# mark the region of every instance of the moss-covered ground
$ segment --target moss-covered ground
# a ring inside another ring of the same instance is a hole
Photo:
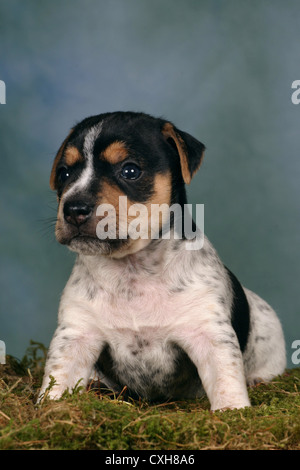
[[[41,405],[35,406],[36,395],[41,382],[46,351],[42,344],[33,343],[25,357],[21,361],[7,356],[7,365],[0,365],[0,450],[19,449],[33,450],[40,449],[90,450],[94,449],[117,450],[195,450],[199,449],[272,450],[278,449],[293,450],[300,450],[300,368],[288,370],[268,384],[259,384],[249,390],[252,407],[241,410],[230,410],[212,413],[206,398],[192,401],[166,403],[153,406],[143,402],[124,401],[122,397],[101,395],[92,390],[79,394],[79,389],[58,401],[45,400]]]

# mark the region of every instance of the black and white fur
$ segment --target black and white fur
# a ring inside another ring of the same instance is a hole
[[[278,317],[270,306],[256,294],[243,287],[220,260],[215,249],[205,236],[203,248],[199,250],[186,250],[186,240],[176,240],[172,236],[170,240],[137,241],[133,248],[120,254],[116,251],[110,255],[89,244],[89,249],[78,242],[69,247],[78,253],[74,268],[61,298],[57,328],[50,345],[40,397],[41,401],[52,375],[57,381],[48,394],[49,398],[58,399],[67,388],[71,391],[78,381],[85,387],[92,378],[99,378],[103,386],[120,393],[126,385],[129,395],[153,401],[199,397],[205,390],[213,410],[251,406],[246,387],[259,381],[268,381],[284,371],[286,365],[284,337]],[[67,189],[59,194],[61,219],[63,219],[63,205],[75,195],[87,194],[90,181],[95,177],[94,161],[96,144],[105,136],[105,123],[108,115],[100,115],[89,123],[79,125],[75,144],[80,138],[85,163]],[[133,113],[133,119],[143,118]]]

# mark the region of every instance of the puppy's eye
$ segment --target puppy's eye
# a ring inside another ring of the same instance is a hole
[[[136,180],[141,174],[141,170],[136,164],[132,163],[128,163],[124,165],[121,171],[121,177],[125,179],[132,180]]]
[[[61,167],[58,171],[58,177],[61,182],[62,183],[63,183],[68,179],[70,175],[70,171],[69,169],[65,167]]]

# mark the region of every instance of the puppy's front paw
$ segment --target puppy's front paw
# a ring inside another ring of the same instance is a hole
[[[236,400],[234,399],[226,401],[220,400],[220,401],[213,404],[211,408],[211,411],[223,411],[237,409],[241,409],[247,407],[251,407],[251,404],[248,398],[246,398],[242,400]]]
[[[37,404],[41,404],[47,398],[51,399],[52,400],[56,400],[60,399],[65,391],[68,390],[68,386],[64,384],[61,384],[57,383],[54,377],[50,375],[47,379],[44,379],[44,381],[38,396],[37,403]]]

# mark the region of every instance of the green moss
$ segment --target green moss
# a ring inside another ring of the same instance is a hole
[[[80,383],[74,394],[66,394],[65,398],[55,402],[47,400],[41,405],[35,406],[36,395],[41,382],[46,351],[42,344],[33,343],[22,362],[10,357],[7,365],[1,365],[0,394],[0,449],[65,449],[76,450],[91,449],[130,450],[144,449],[155,450],[172,449],[176,450],[217,449],[300,449],[300,368],[292,369],[268,384],[260,384],[248,390],[253,407],[240,410],[229,410],[211,413],[207,399],[168,403],[152,406],[144,402],[124,401],[120,398],[100,395],[91,390],[80,394]]]

